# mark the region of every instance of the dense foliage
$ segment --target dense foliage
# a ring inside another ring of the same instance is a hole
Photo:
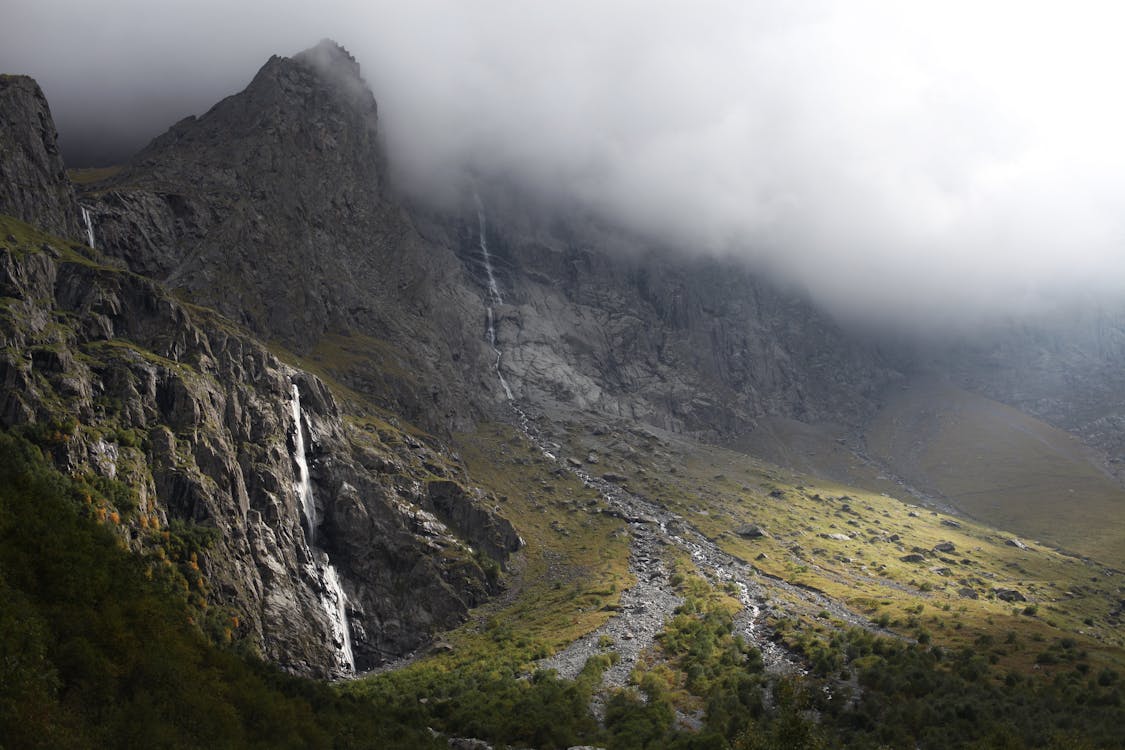
[[[397,722],[430,725],[452,735],[480,737],[518,747],[561,748],[585,742],[615,750],[681,749],[788,750],[839,748],[1125,748],[1121,681],[1113,670],[1086,670],[1064,642],[1046,649],[1060,661],[1072,659],[1071,669],[1032,678],[1000,673],[990,663],[988,650],[1004,644],[981,644],[980,649],[945,654],[940,648],[878,636],[860,629],[804,635],[797,644],[812,664],[809,675],[767,676],[759,653],[732,633],[734,607],[731,600],[690,576],[684,587],[685,602],[659,636],[659,649],[634,672],[635,687],[614,694],[605,705],[604,726],[595,725],[585,707],[599,675],[612,658],[611,651],[595,657],[573,684],[546,672],[522,678],[520,665],[536,654],[534,645],[500,625],[491,628],[492,652],[482,650],[445,660],[431,660],[352,686],[355,693],[385,701]]]
[[[331,686],[289,677],[245,654],[215,646],[196,622],[199,617],[171,576],[151,575],[153,568],[123,547],[110,524],[96,513],[110,485],[65,477],[49,467],[35,443],[4,433],[0,437],[0,748],[180,747],[237,748],[350,748],[425,747],[434,742],[423,725],[393,726],[372,702],[340,696]],[[174,536],[175,543],[191,545],[190,532]]]

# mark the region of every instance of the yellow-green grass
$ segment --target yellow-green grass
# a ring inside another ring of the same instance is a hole
[[[656,643],[642,651],[629,680],[650,694],[655,693],[665,695],[673,706],[683,714],[702,713],[706,710],[706,701],[689,690],[689,676],[684,668],[682,655],[668,653],[664,636],[682,624],[682,618],[700,618],[706,613],[720,613],[732,619],[743,607],[738,599],[726,592],[709,584],[688,555],[681,553],[671,553],[673,580],[680,581],[676,587],[679,594],[684,597],[686,607],[668,620]],[[734,635],[713,633],[714,641],[719,642]]]
[[[495,670],[499,673],[532,672],[534,660],[550,655],[597,628],[614,615],[622,591],[635,582],[628,570],[629,535],[622,520],[601,513],[601,498],[568,473],[557,473],[557,465],[545,459],[524,437],[505,425],[485,424],[474,433],[457,436],[455,443],[472,482],[491,491],[498,499],[498,511],[512,523],[527,545],[510,561],[505,593],[475,610],[466,624],[441,636],[453,650],[436,652],[402,669],[397,679],[410,679],[410,673]]]
[[[1098,565],[1028,540],[1024,550],[1006,543],[1015,536],[980,523],[953,517],[878,493],[821,480],[775,466],[740,453],[653,431],[649,437],[623,430],[597,437],[575,428],[566,434],[567,453],[584,456],[593,449],[600,459],[594,470],[623,475],[631,488],[676,511],[729,552],[757,567],[763,574],[822,591],[855,611],[910,637],[922,637],[948,648],[979,647],[978,639],[991,642],[997,661],[1009,668],[1032,672],[1037,655],[1058,638],[1072,638],[1091,664],[1125,665],[1125,639],[1111,615],[1121,596],[1122,577]],[[802,628],[823,628],[832,616],[810,616],[808,607],[767,578],[763,580],[771,596],[785,601]],[[763,538],[745,539],[735,532],[743,524],[759,524],[767,533]],[[995,589],[1015,589],[1027,597],[1028,602],[1006,602],[994,597]],[[916,547],[926,552],[923,564],[902,561]],[[941,541],[955,544],[951,554],[932,551]],[[972,588],[980,599],[963,598],[962,588]],[[846,534],[847,540],[824,538],[821,534]],[[1040,665],[1038,674],[1050,674],[1053,667]]]
[[[103,181],[112,177],[119,173],[123,167],[119,165],[113,165],[115,166],[87,168],[75,168],[67,170],[67,174],[71,182],[78,185],[86,185]]]
[[[335,374],[337,378],[371,372],[372,368],[410,383],[416,382],[408,358],[389,343],[373,337],[353,332],[346,334],[331,333],[322,337],[307,358]]]
[[[905,388],[894,391],[868,430],[867,439],[871,451],[903,477],[922,488],[945,496],[961,511],[988,524],[1059,545],[1065,549],[1088,555],[1120,569],[1125,569],[1125,489],[1097,464],[1097,458],[1073,436],[1012,408],[934,379],[918,379]]]
[[[370,395],[359,391],[341,381],[340,376],[346,377],[350,366],[361,367],[364,360],[349,358],[346,365],[341,365],[331,358],[326,356],[319,347],[309,354],[301,355],[291,351],[276,341],[267,343],[268,350],[281,361],[291,366],[316,375],[326,384],[343,406],[348,420],[364,429],[375,429],[406,434],[425,439],[432,437],[419,427],[401,418],[390,410],[374,402]],[[366,360],[367,370],[377,369],[380,365],[376,360]]]
[[[542,643],[550,653],[600,626],[609,618],[620,597],[620,592],[634,583],[628,571],[629,537],[622,521],[600,512],[604,505],[600,497],[568,472],[558,472],[556,464],[544,458],[527,440],[504,425],[482,425],[475,434],[459,436],[456,442],[471,479],[501,497],[500,511],[516,528],[526,543],[519,573],[511,583],[514,600],[490,606],[508,624]]]
[[[806,424],[786,417],[766,416],[759,419],[756,429],[733,442],[731,448],[774,464],[813,476],[879,492],[897,493],[900,487],[870,461],[862,460],[848,445],[846,428],[832,424]]]
[[[43,231],[12,216],[0,214],[0,243],[9,247],[20,257],[29,252],[40,252],[44,245],[49,245],[57,254],[58,261],[66,263],[74,263],[104,270],[118,272],[123,269],[113,267],[103,262],[96,252],[82,244],[64,239]],[[6,238],[15,237],[14,242]]]

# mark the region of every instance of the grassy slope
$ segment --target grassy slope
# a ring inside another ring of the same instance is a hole
[[[1004,666],[1046,677],[1052,668],[1033,665],[1036,658],[1055,638],[1074,638],[1083,646],[1091,663],[1125,667],[1125,635],[1119,631],[1120,615],[1114,612],[1121,595],[1121,577],[1091,561],[1084,561],[1030,541],[1025,550],[1006,544],[1012,535],[978,523],[957,519],[882,494],[828,482],[762,462],[744,454],[652,432],[645,436],[623,430],[600,436],[573,429],[566,444],[572,455],[584,456],[592,450],[599,455],[598,471],[611,471],[627,477],[630,487],[675,509],[729,551],[752,563],[764,574],[821,590],[874,620],[884,621],[906,636],[924,636],[951,649],[975,644],[982,635],[999,642],[1013,632],[1017,642],[996,657]],[[812,629],[830,627],[830,618],[796,608],[792,610],[795,626]],[[768,536],[744,540],[734,530],[747,523],[762,525]],[[995,598],[994,589],[1018,589],[1029,602],[1011,603]],[[923,564],[902,561],[917,548],[928,558]],[[933,552],[936,543],[953,542],[952,553]],[[782,601],[789,597],[780,586],[771,593]],[[961,589],[973,589],[979,599],[963,597]],[[824,537],[845,534],[846,540]]]
[[[1072,436],[1009,407],[935,380],[923,379],[890,394],[885,407],[870,426],[867,437],[871,451],[896,472],[922,488],[943,495],[970,517],[1096,558],[1119,569],[1125,569],[1125,490],[1097,466],[1091,453]]]

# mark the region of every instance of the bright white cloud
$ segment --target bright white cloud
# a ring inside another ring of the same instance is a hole
[[[1125,8],[1111,2],[876,2],[612,2],[355,2],[236,4],[215,1],[163,4],[111,0],[90,6],[17,0],[0,35],[0,64],[40,76],[64,126],[96,118],[99,103],[113,104],[109,114],[156,111],[170,121],[242,86],[269,53],[291,53],[329,35],[356,53],[377,96],[393,158],[417,184],[435,189],[465,165],[505,172],[580,200],[693,251],[747,255],[846,315],[956,317],[968,311],[1008,314],[1039,305],[1054,294],[1125,291],[1125,103],[1115,84],[1125,65]]]

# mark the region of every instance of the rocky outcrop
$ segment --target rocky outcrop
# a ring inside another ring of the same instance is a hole
[[[244,91],[223,100],[202,116],[186,118],[150,144],[109,181],[93,186],[82,198],[94,207],[100,248],[138,272],[158,278],[195,301],[215,309],[265,339],[276,340],[301,353],[311,352],[330,334],[357,334],[379,343],[382,355],[354,370],[341,367],[332,374],[409,420],[442,433],[469,428],[480,414],[480,378],[489,371],[480,323],[485,312],[479,298],[463,284],[463,270],[451,251],[425,244],[386,189],[375,99],[359,74],[359,67],[345,50],[328,41],[292,58],[272,57]]]
[[[38,84],[28,76],[0,75],[0,207],[0,213],[10,215],[63,237],[76,240],[85,236],[73,188],[66,177],[64,164],[57,143],[57,134],[48,104]]]
[[[78,247],[21,226],[21,242],[0,241],[0,379],[5,385],[0,413],[4,428],[41,425],[62,435],[53,444],[55,462],[67,471],[119,478],[135,490],[136,500],[119,510],[123,539],[143,546],[146,533],[178,523],[216,530],[218,541],[197,563],[210,588],[209,600],[239,612],[239,630],[269,658],[293,671],[326,676],[338,670],[331,623],[323,605],[326,582],[317,565],[299,509],[291,387],[298,384],[311,445],[307,450],[318,517],[317,541],[339,573],[347,600],[357,666],[362,669],[418,648],[435,631],[452,627],[497,588],[496,568],[513,548],[511,526],[491,513],[480,494],[429,492],[421,479],[437,469],[468,484],[461,468],[438,447],[425,448],[427,469],[407,441],[396,447],[378,435],[350,426],[331,392],[315,377],[285,365],[259,343],[213,312],[179,303],[157,283],[77,252]],[[436,497],[450,499],[441,520],[428,511]]]

